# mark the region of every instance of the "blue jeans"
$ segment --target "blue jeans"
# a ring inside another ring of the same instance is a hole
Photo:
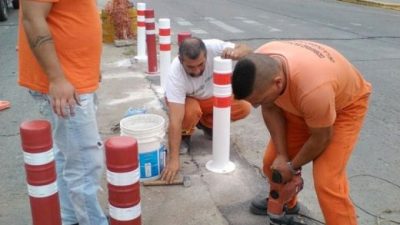
[[[61,208],[61,214],[63,225],[71,225],[77,223],[80,225],[108,225],[107,220],[101,208],[97,197],[97,193],[100,187],[100,180],[104,165],[104,156],[103,145],[99,135],[96,119],[96,109],[97,107],[95,103],[96,97],[94,93],[84,94],[80,95],[80,106],[75,106],[75,116],[66,119],[59,117],[53,112],[49,96],[35,91],[30,91],[30,93],[39,105],[41,114],[52,123],[53,137],[53,146],[55,157],[57,173],[57,179]]]

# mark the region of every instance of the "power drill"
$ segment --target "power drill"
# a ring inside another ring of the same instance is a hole
[[[285,208],[287,203],[298,193],[303,189],[303,181],[300,170],[296,173],[290,181],[286,183],[283,183],[283,178],[279,171],[273,169],[272,174],[272,180],[270,183],[270,192],[268,202],[268,208],[267,212],[270,219],[270,225],[290,225],[300,224],[302,223],[294,222],[292,217],[285,217]]]

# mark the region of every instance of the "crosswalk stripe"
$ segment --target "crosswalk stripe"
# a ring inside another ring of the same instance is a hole
[[[225,30],[231,33],[243,33],[243,31],[235,27],[229,25],[221,21],[214,19],[216,18],[209,17],[205,17],[205,20]]]
[[[281,32],[282,30],[271,26],[267,26],[269,30],[269,32]]]
[[[197,34],[207,34],[208,32],[204,30],[200,29],[191,29],[191,32]]]
[[[190,26],[194,25],[192,23],[188,21],[183,18],[179,17],[175,18],[176,22],[181,26]]]
[[[257,25],[260,26],[264,24],[261,24],[261,23],[254,20],[249,19],[244,17],[234,17],[235,19],[240,20],[244,23],[253,25]]]

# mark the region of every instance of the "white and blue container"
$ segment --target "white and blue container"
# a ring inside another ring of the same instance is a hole
[[[161,116],[153,114],[137,114],[125,118],[120,121],[121,136],[129,136],[135,138],[138,142],[140,173],[140,181],[155,180],[159,178],[165,165],[166,155],[166,148],[164,143],[165,129],[165,119]]]

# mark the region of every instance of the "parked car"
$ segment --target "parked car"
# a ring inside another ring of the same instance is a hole
[[[19,7],[19,0],[0,0],[0,21],[6,21],[8,18],[8,10],[9,6],[11,6],[15,9],[18,9]]]

